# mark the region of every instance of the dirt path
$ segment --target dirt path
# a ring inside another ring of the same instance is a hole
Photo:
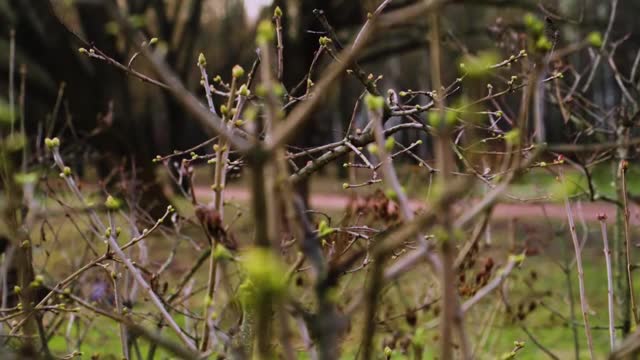
[[[547,216],[553,219],[566,219],[566,215],[564,204],[560,203],[502,203],[498,204],[494,210],[494,219],[524,218],[531,219],[542,219]],[[598,215],[603,213],[609,218],[608,223],[613,225],[615,217],[615,205],[603,202],[581,202],[580,204],[574,203],[573,208],[576,216],[583,216],[586,221],[597,221]],[[348,204],[349,198],[340,194],[316,193],[311,196],[310,203],[313,208],[329,210],[337,210],[342,209]],[[244,202],[249,201],[250,194],[247,189],[239,187],[230,187],[225,190],[225,195],[226,199]],[[630,204],[630,223],[633,225],[640,225],[640,207],[634,204]],[[196,194],[201,201],[209,200],[212,196],[212,191],[205,187],[197,187]],[[426,203],[415,200],[411,200],[411,206],[415,209],[424,208]],[[579,221],[578,217],[575,221]]]

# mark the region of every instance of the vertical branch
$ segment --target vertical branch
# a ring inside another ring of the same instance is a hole
[[[213,207],[222,222],[224,213],[223,205],[223,201],[229,145],[225,138],[220,138],[218,142],[213,148],[216,154],[215,160],[214,183],[213,188],[215,196]],[[208,347],[210,330],[209,325],[209,321],[215,288],[217,267],[215,252],[216,247],[221,239],[218,239],[219,234],[209,234],[211,241],[210,245],[212,250],[209,259],[209,272],[205,302],[203,331],[202,336],[201,351],[206,351]],[[232,71],[232,80],[227,103],[221,107],[222,121],[223,125],[229,128],[230,120],[239,109],[234,108],[238,78],[244,75],[244,70],[240,67],[236,65]],[[197,61],[200,68],[204,83],[206,96],[211,111],[214,115],[215,111],[211,98],[211,91],[208,85],[207,74],[205,70],[206,61],[202,53]]]
[[[534,113],[534,118],[536,141],[539,145],[545,143],[546,139],[545,116],[545,101],[544,96],[545,90],[545,86],[542,79],[544,73],[543,70],[538,68],[544,66],[543,64],[538,64],[528,79],[535,88],[533,93]]]
[[[570,205],[568,196],[565,191],[564,196],[565,208],[569,224],[570,233],[574,248],[576,259],[576,263],[578,275],[579,289],[581,308],[584,322],[585,330],[591,360],[595,359],[593,347],[593,342],[591,334],[591,329],[589,324],[588,311],[588,307],[585,290],[584,279],[584,273],[583,269],[580,244],[577,235],[575,226],[573,213]]]
[[[611,263],[611,252],[609,248],[606,220],[608,218],[603,213],[597,216],[600,223],[603,243],[603,250],[605,258],[607,277],[608,306],[609,325],[610,345],[612,352],[615,347],[616,336],[615,331],[614,301],[614,290],[613,277]]]
[[[15,30],[11,28],[10,35],[10,39],[9,62],[9,79],[8,83],[9,89],[8,88],[9,100],[9,113],[12,132],[13,133],[15,121],[15,86],[14,82],[15,78]]]
[[[370,283],[366,293],[366,299],[364,317],[364,321],[362,345],[363,354],[362,359],[367,360],[372,359],[372,344],[375,333],[376,321],[376,311],[377,305],[380,301],[380,297],[379,293],[382,287],[384,259],[382,256],[378,256],[373,262],[373,267],[370,278]]]
[[[114,262],[114,269],[108,273],[113,285],[114,307],[117,314],[122,314],[122,310],[121,298],[118,287],[119,285],[117,281],[118,273],[118,264]],[[121,347],[124,359],[129,360],[130,358],[129,343],[127,333],[127,329],[126,324],[120,323],[119,325],[120,329]],[[110,211],[108,214],[109,229],[111,234],[118,234],[113,220],[113,215]],[[106,267],[104,270],[107,271]]]
[[[441,343],[440,358],[450,360],[453,356],[452,326],[458,331],[463,359],[471,359],[470,349],[464,328],[463,319],[458,297],[454,269],[455,248],[453,236],[452,217],[449,206],[441,210],[440,218],[446,238],[440,239],[441,245],[443,267],[441,284],[443,297],[443,309],[440,322],[441,334]],[[438,11],[433,11],[429,14],[430,32],[429,41],[430,53],[432,86],[435,93],[434,99],[439,118],[435,141],[436,164],[439,171],[438,178],[440,187],[447,184],[451,175],[454,162],[449,141],[451,134],[451,129],[445,121],[444,94],[442,90],[441,69],[440,28]]]
[[[384,136],[384,131],[382,121],[384,106],[384,98],[369,93],[365,99],[369,113],[369,117],[373,126],[375,138],[386,185],[390,187],[397,197],[401,209],[402,215],[405,220],[409,220],[414,216],[408,205],[408,199],[399,182],[392,162],[392,158],[387,151]],[[385,260],[385,256],[376,256],[373,260],[373,269],[371,273],[369,286],[366,292],[363,330],[362,335],[362,359],[367,360],[372,358],[372,345],[375,334],[376,320],[376,309],[380,299],[379,293],[382,287],[384,273],[383,268]]]
[[[283,75],[284,53],[282,19],[282,11],[280,7],[276,7],[274,11],[273,20],[275,21],[276,27],[275,27],[277,39],[277,57],[278,61],[277,66],[277,80],[282,82]]]
[[[19,99],[20,133],[21,135],[26,137],[25,125],[26,109],[26,89],[27,67],[23,64],[20,69],[20,88]],[[27,153],[29,147],[26,145],[22,147],[22,151],[21,172],[26,174],[27,166]]]
[[[623,120],[618,118],[616,125],[616,137],[617,147],[616,156],[619,162],[612,170],[614,172],[616,189],[616,197],[619,202],[623,202],[622,206],[618,205],[616,208],[616,223],[614,239],[614,259],[616,263],[616,274],[618,290],[619,295],[622,300],[622,317],[623,319],[622,328],[623,337],[630,333],[632,317],[631,308],[632,310],[631,301],[633,290],[629,285],[633,282],[629,277],[629,262],[628,225],[628,220],[625,220],[626,205],[624,204],[626,197],[626,188],[622,166],[629,156],[629,147],[623,144],[628,143],[629,137],[629,128]],[[637,315],[633,314],[633,320],[635,321]]]
[[[575,302],[573,292],[573,284],[571,278],[571,261],[568,250],[565,246],[562,245],[564,262],[561,266],[564,276],[565,280],[567,297],[569,301],[569,313],[570,327],[572,332],[574,353],[575,360],[579,360],[580,354],[580,348],[578,332],[576,319],[575,312]]]
[[[217,266],[215,251],[217,244],[215,236],[211,245],[211,250],[209,254],[209,263],[207,287],[207,292],[205,298],[203,315],[204,315],[202,339],[200,346],[200,350],[204,352],[208,347],[210,330],[209,325],[209,320],[212,306],[216,280]]]
[[[629,292],[629,297],[631,308],[632,317],[636,326],[639,323],[637,306],[635,298],[635,294],[633,282],[631,256],[630,232],[629,225],[629,217],[630,215],[628,205],[628,198],[626,180],[626,171],[628,167],[628,162],[625,160],[621,160],[619,166],[620,192],[619,196],[622,198],[623,212],[622,216],[623,224],[623,230],[625,249],[625,256],[626,270]]]
[[[275,37],[275,31],[271,22],[264,20],[258,26],[256,41],[260,48],[262,56],[260,67],[263,87],[265,91],[266,109],[266,123],[261,123],[262,118],[258,117],[258,122],[255,127],[255,142],[252,150],[249,154],[249,161],[252,171],[251,189],[252,193],[252,202],[255,227],[255,245],[264,248],[270,248],[276,236],[276,220],[278,215],[274,209],[274,174],[273,160],[274,152],[265,150],[260,142],[258,133],[264,129],[266,133],[266,140],[270,140],[277,109],[276,89],[272,80],[271,67],[271,43]],[[262,359],[271,358],[270,342],[271,338],[271,314],[273,307],[272,297],[267,297],[257,305],[255,310],[251,310],[251,314],[245,312],[245,316],[249,316],[251,320],[255,319],[255,323],[250,330],[253,336],[253,357]]]

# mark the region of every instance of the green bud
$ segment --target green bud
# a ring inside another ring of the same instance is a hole
[[[508,145],[515,145],[519,144],[520,140],[520,130],[516,128],[515,128],[504,134],[504,138]]]
[[[332,43],[332,40],[329,38],[325,36],[323,36],[319,38],[319,43],[322,47],[326,47]]]
[[[591,47],[599,48],[603,46],[603,41],[602,36],[600,32],[594,32],[596,31],[589,33],[587,37],[587,41]]]
[[[45,146],[49,149],[51,150],[60,146],[60,142],[59,138],[55,137],[53,138],[45,138]]]
[[[71,167],[65,166],[63,169],[63,173],[65,177],[67,177],[71,175],[72,171],[70,168]]]
[[[86,48],[80,47],[78,50],[79,53],[82,54],[87,54],[88,52]]]
[[[437,128],[440,126],[441,118],[440,113],[437,111],[430,111],[428,115],[428,121],[431,127],[436,128]]]
[[[384,353],[385,357],[390,358],[392,356],[393,352],[393,350],[388,346],[387,345],[384,349]]]
[[[278,6],[275,7],[273,17],[276,18],[281,18],[283,14],[283,13],[280,7]]]
[[[426,338],[425,331],[423,327],[417,327],[414,334],[411,339],[411,341],[413,345],[418,347],[422,347],[426,344],[424,339]]]
[[[274,94],[278,97],[280,97],[284,96],[285,92],[285,88],[283,87],[281,83],[275,83],[273,86],[273,90]]]
[[[377,145],[372,143],[367,146],[367,150],[368,150],[370,154],[375,155],[379,154],[378,153],[378,149]]]
[[[257,28],[256,43],[259,45],[265,45],[273,41],[275,37],[275,31],[271,22],[267,20],[262,20],[259,24]]]
[[[545,35],[541,35],[536,42],[536,48],[539,50],[544,51],[548,51],[552,48],[552,44],[550,40]]]
[[[224,246],[220,244],[217,244],[214,251],[213,257],[217,260],[228,260],[233,259],[233,257],[230,251]]]
[[[522,254],[514,255],[510,255],[509,257],[510,261],[516,262],[516,263],[520,264],[521,263],[525,260],[525,255],[523,252]]]
[[[493,51],[482,51],[475,55],[466,55],[464,58],[464,67],[462,63],[459,69],[463,72],[472,77],[483,77],[487,75],[490,70],[490,67],[495,64],[499,61],[499,57],[497,53]]]
[[[457,120],[457,115],[455,111],[446,111],[445,114],[445,121],[447,125],[451,126],[455,124]]]
[[[525,25],[530,32],[537,34],[541,33],[544,29],[544,25],[542,21],[537,18],[536,16],[531,13],[527,13],[524,17],[524,21]]]
[[[385,144],[385,150],[388,152],[392,151],[395,145],[395,138],[392,136],[390,136],[386,139]]]
[[[258,96],[262,97],[266,96],[267,92],[267,89],[265,85],[263,84],[258,84],[255,89]]]
[[[157,37],[152,38],[149,42],[149,45],[154,45],[159,41]]]
[[[14,288],[14,293],[18,295],[22,294],[21,293],[21,287],[17,285],[15,285]]]
[[[206,64],[207,64],[205,55],[202,53],[200,53],[198,57],[198,66],[206,66]]]
[[[235,65],[232,70],[232,76],[237,79],[237,78],[241,78],[245,74],[245,70],[240,66],[239,65]]]
[[[237,95],[245,97],[247,97],[250,95],[250,91],[245,83],[244,85],[243,83],[237,92]]]
[[[323,219],[319,224],[318,227],[318,233],[319,237],[323,238],[333,233],[335,230],[329,226],[327,221]]]
[[[114,211],[119,209],[121,205],[121,201],[118,199],[110,195],[109,195],[104,203],[108,210]]]
[[[365,103],[367,107],[370,111],[382,111],[384,107],[385,101],[383,97],[377,96],[371,94],[367,94],[365,97]]]
[[[343,189],[347,189],[351,186],[347,183],[343,183],[342,187]]]
[[[253,301],[258,302],[264,301],[267,298],[279,297],[285,293],[287,288],[286,269],[284,265],[277,255],[270,250],[258,248],[254,248],[247,251],[242,258],[242,264],[247,275],[247,279],[253,286],[253,291],[255,295]]]
[[[390,199],[393,200],[397,200],[398,196],[397,192],[394,190],[390,188],[385,190],[385,196]]]

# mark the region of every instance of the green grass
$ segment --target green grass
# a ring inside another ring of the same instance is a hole
[[[566,277],[556,262],[563,262],[562,250],[565,246],[571,252],[568,232],[564,232],[547,244],[544,255],[528,257],[521,268],[515,271],[508,281],[509,300],[513,305],[521,302],[542,301],[567,317],[568,309]],[[488,328],[482,328],[486,314],[493,309],[499,299],[495,293],[476,306],[466,317],[466,327],[473,344],[479,344],[483,334],[487,334],[483,347],[478,349],[479,359],[493,359],[511,350],[515,341],[525,341],[526,347],[518,353],[518,359],[541,359],[544,355],[530,340],[517,323],[508,319],[501,304],[495,318]],[[592,233],[584,253],[585,277],[587,281],[587,294],[592,311],[590,324],[602,327],[607,324],[606,301],[606,280],[604,268],[604,259],[601,254],[601,243],[596,226],[591,226]],[[534,311],[526,317],[525,324],[539,341],[561,358],[570,358],[573,353],[573,337],[571,329],[558,317],[539,304]],[[400,279],[397,286],[390,286],[385,289],[378,315],[380,319],[399,313],[416,302],[424,293],[425,287],[433,285],[433,280],[426,275],[429,271],[425,266]],[[99,353],[105,358],[118,358],[120,351],[118,327],[113,321],[97,316],[79,350],[86,354]],[[416,330],[408,325],[403,317],[377,327],[378,335],[374,343],[381,355],[383,340],[392,336],[394,332],[410,337]],[[489,249],[484,250],[479,258],[494,257],[498,263],[503,263],[509,251],[505,242],[504,227],[498,224],[494,229],[494,236],[497,242]],[[362,322],[358,313],[351,323],[351,332],[345,336],[343,347],[343,358],[350,359],[357,352]],[[346,302],[362,289],[366,281],[365,272],[355,274],[348,284],[345,279],[340,288]],[[425,331],[426,342],[423,359],[434,359],[438,348],[437,329]],[[608,352],[608,332],[594,329],[593,334],[597,354],[600,359]],[[66,353],[67,345],[62,335],[67,323],[52,340],[50,346],[58,354]],[[579,310],[577,276],[574,268],[571,275],[577,323],[583,323]],[[147,327],[152,328],[154,323],[144,315],[153,308],[144,303],[133,310]],[[420,313],[418,325],[423,325],[437,317],[434,307],[431,311]],[[577,332],[583,358],[587,356],[584,332],[580,327]],[[201,308],[201,299],[195,297],[189,304],[196,309]],[[143,355],[148,346],[145,340],[139,340]],[[163,245],[158,243],[151,251],[162,253]],[[82,309],[81,316],[85,319],[95,317]],[[396,349],[394,359],[407,358]],[[525,234],[521,229],[517,235],[534,237],[541,234]],[[537,272],[537,281],[531,282],[531,271]],[[542,224],[526,224],[537,229],[542,229]],[[202,270],[196,279],[205,280]],[[173,338],[169,329],[163,333]],[[542,295],[548,291],[551,295]]]
[[[508,299],[513,306],[534,302],[538,305],[523,322],[538,340],[562,359],[573,358],[573,330],[562,319],[543,306],[542,302],[568,318],[569,308],[566,276],[557,264],[563,262],[565,251],[572,259],[573,253],[568,230],[560,224],[552,224],[559,231],[554,235],[549,235],[550,226],[545,223],[532,223],[520,219],[514,244],[508,244],[505,224],[494,224],[492,230],[494,241],[492,247],[483,249],[479,256],[479,262],[490,256],[499,264],[504,264],[508,254],[521,251],[522,244],[532,242],[540,245],[541,255],[527,257],[521,269],[514,271],[507,284]],[[464,319],[472,345],[477,346],[477,359],[496,359],[513,348],[514,341],[524,341],[526,345],[518,354],[517,359],[545,359],[544,353],[534,345],[517,322],[507,316],[496,292],[474,307]],[[79,316],[83,325],[71,329],[72,336],[84,332],[92,319],[88,332],[79,348],[74,344],[68,345],[64,337],[68,322],[63,323],[49,344],[57,355],[67,354],[69,350],[81,350],[85,358],[94,353],[100,353],[102,359],[121,358],[118,326],[112,321],[81,309]],[[597,224],[590,224],[590,236],[584,252],[584,262],[587,294],[591,310],[590,319],[592,325],[604,328],[607,323],[607,302],[606,279],[602,246]],[[59,237],[49,236],[46,242],[41,241],[38,234],[34,252],[38,269],[46,264],[48,279],[59,279],[69,274],[71,256],[82,256],[58,249],[83,249],[83,241],[69,222],[61,217],[53,221]],[[428,267],[422,266],[401,278],[397,285],[386,286],[382,295],[378,315],[379,320],[402,313],[409,307],[422,301],[429,290],[435,284]],[[408,324],[403,316],[378,325],[374,344],[378,358],[382,358],[383,343],[395,336],[410,339],[417,330]],[[174,283],[192,264],[198,253],[183,238],[177,249],[175,261],[161,280]],[[537,169],[512,187],[511,191],[531,195],[540,189],[542,194],[554,181],[554,177],[542,169]],[[246,203],[227,208],[226,219],[232,219],[240,210],[245,214],[231,227],[242,243],[251,242],[253,228]],[[342,358],[352,359],[358,351],[362,329],[362,310],[358,310],[343,340]],[[366,272],[362,271],[344,278],[339,287],[341,308],[366,288]],[[156,265],[164,261],[173,246],[173,240],[160,236],[153,236],[146,241],[150,251],[150,261]],[[402,178],[413,197],[428,191],[428,184],[420,173],[405,169]],[[422,336],[425,342],[424,359],[437,359],[438,345],[437,328],[425,330]],[[151,329],[156,323],[147,313],[156,311],[144,300],[134,308],[135,320]],[[607,330],[593,329],[593,335],[597,358],[604,358],[609,349]],[[339,179],[320,178],[312,183],[313,192],[343,191]],[[594,180],[603,194],[607,194],[606,185],[611,182],[610,168],[604,166],[594,171]],[[576,323],[583,324],[579,306],[577,277],[575,267],[570,275],[573,292]],[[436,305],[418,314],[418,327],[422,327],[439,316]],[[635,167],[629,170],[629,187],[632,191],[640,188],[639,170]],[[578,326],[577,330],[582,358],[588,358],[584,329]],[[176,201],[180,215],[188,217],[193,216],[190,204],[184,200]],[[187,225],[182,233],[204,245],[198,229]],[[198,312],[202,307],[202,297],[196,295],[188,302],[188,306]],[[310,304],[311,298],[295,288],[291,295]],[[206,277],[206,265],[196,275],[197,283],[204,284]],[[144,357],[149,344],[141,338],[138,342]],[[392,359],[408,358],[397,347]],[[497,305],[497,313],[491,322],[488,316]],[[126,230],[126,223],[119,217],[116,221]],[[158,359],[171,358],[160,350]],[[163,334],[177,340],[168,328]],[[531,271],[538,273],[536,282],[531,279]],[[339,211],[330,214],[336,220],[340,219]],[[305,353],[299,352],[300,359],[308,358]],[[184,317],[178,316],[178,321],[184,324]],[[371,187],[357,191],[370,192]],[[102,252],[105,246],[97,241]],[[615,305],[618,317],[620,307]]]

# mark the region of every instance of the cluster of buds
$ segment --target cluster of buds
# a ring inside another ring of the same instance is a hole
[[[46,138],[44,141],[47,148],[47,149],[52,150],[56,148],[59,148],[60,144],[60,141],[58,137],[53,137],[55,138]]]

